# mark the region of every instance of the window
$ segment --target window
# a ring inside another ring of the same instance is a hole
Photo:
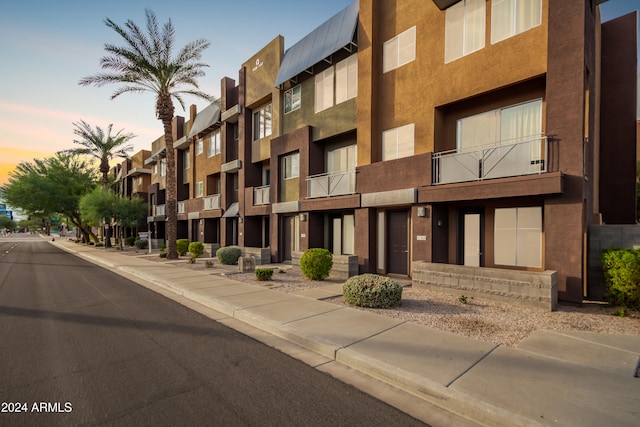
[[[190,150],[188,149],[183,151],[183,169],[185,170],[190,168]]]
[[[295,153],[290,155],[283,157],[282,165],[283,169],[283,178],[286,179],[299,178],[299,153]]]
[[[542,0],[493,0],[491,14],[491,44],[496,43],[540,25],[541,21],[542,7]]]
[[[195,188],[195,197],[203,197],[204,191],[204,186],[203,181],[200,181],[196,183]]]
[[[476,51],[484,47],[485,43],[485,32],[486,0],[463,0],[447,9],[445,20],[445,64]]]
[[[357,160],[357,145],[350,145],[348,146],[342,147],[330,150],[327,151],[327,172],[331,173],[334,172],[340,172],[352,170],[356,168]]]
[[[221,131],[217,130],[212,133],[211,133],[209,141],[208,150],[208,154],[207,152],[208,157],[211,157],[220,153],[221,151],[221,137],[220,132]]]
[[[166,176],[166,158],[162,158],[160,161],[160,176]]]
[[[495,264],[500,265],[538,268],[542,268],[542,207],[524,207],[519,208],[495,209],[495,235],[494,244]]]
[[[298,85],[284,92],[284,113],[286,114],[296,110],[301,107],[301,85]]]
[[[383,48],[383,74],[415,60],[416,56],[416,27],[414,26],[384,43]]]
[[[158,165],[159,164],[155,163],[153,165],[153,174],[157,174],[158,172]]]
[[[315,112],[317,113],[333,106],[333,96],[334,70],[332,66],[315,76]]]
[[[258,140],[270,136],[272,133],[272,104],[269,104],[258,109],[253,113],[254,123],[254,131],[253,140]]]
[[[336,80],[335,103],[338,104],[344,102],[357,96],[357,73],[358,67],[357,54],[355,54],[336,64],[335,76]]]
[[[507,144],[520,142],[532,139],[542,134],[542,99],[536,100],[487,112],[457,120],[457,151],[464,151],[473,150],[483,146]]]
[[[202,154],[203,152],[203,142],[202,138],[200,138],[196,140],[195,147],[195,152],[196,156]]]
[[[414,153],[414,124],[410,124],[401,127],[383,132],[382,139],[382,161],[412,156]]]
[[[332,253],[336,255],[350,255],[355,253],[355,223],[353,214],[349,214],[339,217],[334,217],[331,224],[332,230]]]

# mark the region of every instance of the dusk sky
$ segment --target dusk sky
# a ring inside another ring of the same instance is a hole
[[[99,64],[105,42],[123,46],[121,37],[102,23],[106,17],[121,25],[129,18],[144,28],[146,7],[150,7],[163,25],[170,17],[175,27],[178,48],[201,37],[212,43],[204,53],[202,62],[209,64],[204,78],[199,80],[202,90],[216,97],[220,95],[220,79],[226,76],[237,79],[240,65],[279,34],[284,36],[286,49],[352,2],[352,0],[330,0],[314,1],[282,0],[190,1],[181,6],[175,1],[110,0],[98,2],[83,0],[40,1],[22,0],[4,4],[0,16],[0,55],[2,62],[0,85],[0,185],[7,183],[9,172],[17,163],[50,156],[57,151],[74,147],[73,122],[83,120],[94,126],[106,127],[113,122],[114,131],[123,130],[138,135],[132,142],[136,151],[150,148],[151,142],[163,134],[161,123],[155,117],[153,94],[124,94],[114,100],[109,99],[116,86],[99,88],[78,86],[80,78],[100,72]],[[640,8],[640,0],[610,0],[601,6],[603,22]],[[196,104],[200,112],[208,102],[186,97],[185,104]],[[189,116],[177,103],[176,115]]]

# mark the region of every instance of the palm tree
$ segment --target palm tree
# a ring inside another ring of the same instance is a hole
[[[175,31],[170,19],[160,30],[155,13],[146,9],[146,34],[131,20],[126,21],[123,27],[106,18],[104,22],[124,39],[126,45],[121,47],[110,44],[104,46],[109,55],[101,58],[101,68],[110,71],[81,79],[79,84],[83,86],[94,85],[98,87],[113,83],[124,85],[114,91],[111,97],[113,99],[126,92],[140,93],[151,92],[156,96],[156,117],[162,121],[166,146],[167,174],[166,190],[167,240],[167,258],[174,259],[178,257],[176,249],[177,225],[177,187],[175,158],[173,145],[172,124],[174,113],[173,99],[177,100],[185,110],[182,94],[189,94],[212,102],[214,98],[200,91],[196,78],[204,76],[203,68],[208,65],[199,62],[202,53],[210,44],[206,39],[199,39],[186,45],[174,55]]]
[[[96,125],[95,129],[85,121],[73,122],[75,128],[73,133],[81,138],[72,142],[82,147],[65,150],[61,153],[76,155],[90,156],[100,160],[99,170],[102,175],[103,190],[108,192],[109,184],[108,174],[110,170],[109,161],[115,157],[128,158],[128,152],[133,151],[133,146],[126,144],[137,135],[129,133],[124,134],[122,129],[112,136],[112,124],[109,125],[106,132],[100,127]],[[111,247],[111,229],[110,224],[107,224],[105,236],[105,248]]]

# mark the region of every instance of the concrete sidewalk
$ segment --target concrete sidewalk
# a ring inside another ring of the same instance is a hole
[[[640,359],[640,337],[583,333],[535,332],[517,348],[500,346],[427,327],[321,301],[324,292],[315,292],[305,296],[288,294],[236,281],[230,277],[179,268],[169,264],[152,261],[64,241],[57,241],[53,244],[122,275],[147,281],[268,333],[282,338],[414,395],[422,400],[480,425],[493,426],[532,426],[543,425],[566,426],[640,426],[640,378],[636,378]]]

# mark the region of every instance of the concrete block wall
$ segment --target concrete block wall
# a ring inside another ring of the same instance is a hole
[[[555,271],[534,272],[487,268],[472,267],[448,264],[430,263],[422,261],[413,261],[412,266],[412,285],[414,289],[423,289],[446,292],[471,297],[511,303],[554,311],[557,307],[557,275]]]
[[[610,248],[629,248],[640,249],[640,225],[592,225],[589,229],[588,263],[587,284],[587,298],[594,300],[605,300],[605,282],[600,259],[602,255],[603,250]]]
[[[242,257],[252,257],[255,261],[255,265],[263,265],[271,263],[271,259],[270,248],[241,247]]]

